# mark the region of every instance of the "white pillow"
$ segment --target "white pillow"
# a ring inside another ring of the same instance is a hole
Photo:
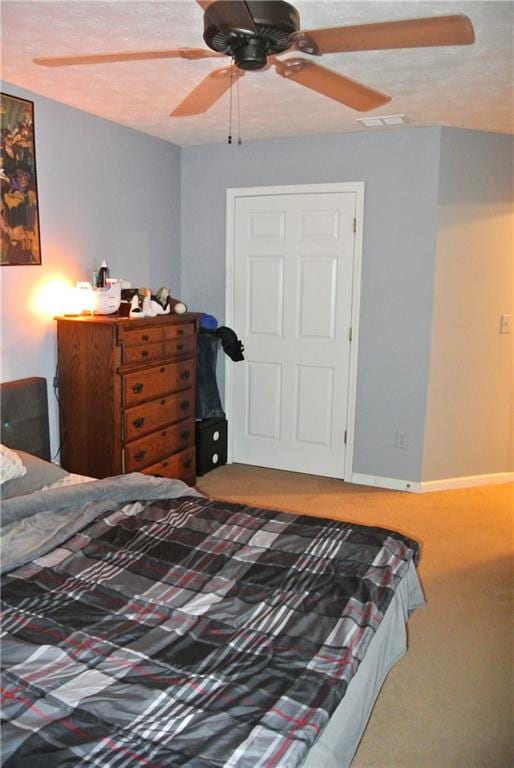
[[[0,444],[0,484],[12,479],[20,478],[26,474],[27,470],[18,454],[2,444]]]

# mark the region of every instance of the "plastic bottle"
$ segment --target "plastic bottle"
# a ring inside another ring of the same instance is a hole
[[[110,276],[110,272],[105,259],[102,263],[100,268],[98,272],[97,287],[99,288],[103,288],[107,287],[107,280]]]

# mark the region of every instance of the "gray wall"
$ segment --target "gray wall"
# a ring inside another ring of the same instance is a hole
[[[512,369],[513,335],[500,334],[500,316],[512,313],[513,274],[512,269],[513,248],[512,203],[514,199],[512,158],[514,140],[512,136],[452,129],[442,129],[438,233],[432,341],[423,468],[423,481],[507,472],[513,471],[512,450]]]
[[[213,145],[182,149],[181,217],[182,243],[182,296],[192,309],[214,314],[220,323],[224,320],[225,256],[225,218],[226,188],[363,180],[366,184],[354,472],[415,481],[421,480],[421,472],[430,343],[436,240],[440,128],[412,129],[245,143],[241,145]],[[405,434],[408,444],[403,450],[395,446],[396,430]]]
[[[5,91],[34,101],[43,266],[1,268],[2,381],[38,374],[53,382],[56,358],[53,306],[37,307],[43,287],[55,280],[88,279],[103,257],[108,260],[112,275],[155,288],[165,284],[194,310],[209,312],[224,321],[226,188],[361,180],[366,182],[356,433],[354,472],[413,481],[508,471],[512,468],[511,423],[512,337],[498,334],[499,314],[512,311],[512,137],[442,128],[363,132],[333,136],[193,147],[184,150],[4,83]],[[52,451],[58,444],[56,404],[51,396]],[[406,449],[394,445],[397,430],[407,437]]]
[[[171,287],[173,293],[180,294],[180,150],[175,146],[120,126],[4,83],[2,91],[34,101],[36,153],[41,232],[42,266],[1,267],[0,271],[2,302],[2,357],[1,376],[3,381],[34,375],[45,376],[51,387],[56,361],[55,324],[52,318],[52,305],[43,313],[37,307],[41,292],[50,281],[88,280],[103,258],[107,259],[112,276],[126,279],[136,286],[147,285],[155,290],[162,285]],[[52,452],[57,449],[57,412],[55,400],[50,396]]]

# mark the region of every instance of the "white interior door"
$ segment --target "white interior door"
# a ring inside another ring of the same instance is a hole
[[[347,420],[356,206],[356,192],[309,193],[305,192],[235,197],[233,217],[233,325],[245,345],[245,362],[233,364],[231,394],[232,461],[341,478],[344,474]]]

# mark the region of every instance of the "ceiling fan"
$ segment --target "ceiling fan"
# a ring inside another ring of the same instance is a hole
[[[278,75],[361,112],[372,110],[390,101],[391,97],[300,56],[284,59],[276,58],[280,54],[294,51],[314,57],[329,53],[473,44],[475,38],[473,25],[466,15],[453,15],[301,31],[299,14],[293,6],[283,0],[196,0],[204,11],[204,40],[208,48],[181,48],[170,50],[110,53],[33,59],[36,64],[52,67],[171,58],[199,59],[227,56],[232,60],[230,66],[212,71],[171,113],[171,117],[183,117],[204,113],[247,71],[267,69],[273,66]]]

